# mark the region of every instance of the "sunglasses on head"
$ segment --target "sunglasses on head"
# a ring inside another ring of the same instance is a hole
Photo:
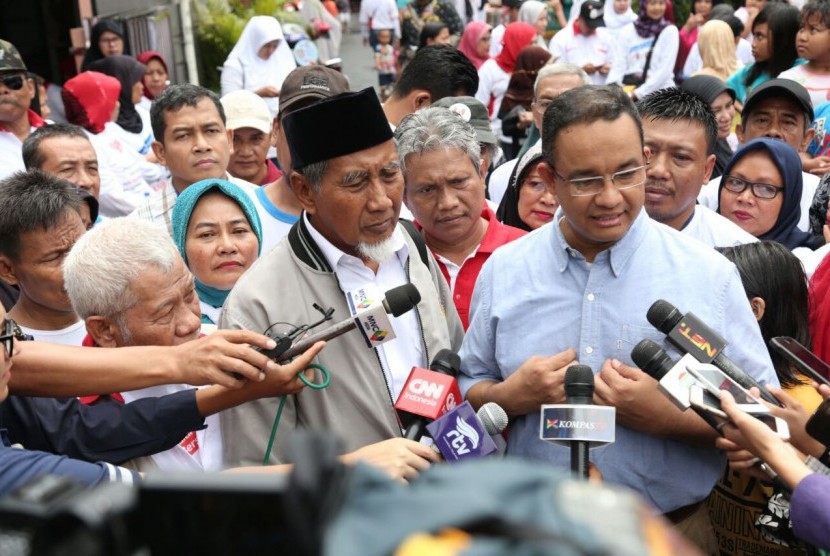
[[[0,77],[0,82],[8,88],[12,90],[19,90],[23,87],[24,81],[24,76],[20,74],[5,76]]]

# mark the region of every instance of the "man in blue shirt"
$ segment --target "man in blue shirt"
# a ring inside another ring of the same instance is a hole
[[[716,433],[692,412],[682,413],[657,389],[657,381],[633,366],[630,357],[631,349],[644,337],[659,342],[675,361],[680,355],[646,319],[647,310],[656,299],[665,298],[685,313],[690,310],[731,342],[725,354],[761,382],[778,383],[735,267],[712,249],[651,220],[643,209],[648,149],[644,147],[642,126],[635,107],[620,88],[589,86],[568,91],[557,98],[544,115],[542,142],[546,160],[539,167],[543,178],[553,183],[561,206],[553,223],[497,250],[483,267],[473,295],[470,324],[462,349],[462,389],[475,407],[492,400],[505,408],[512,421],[507,453],[569,467],[569,450],[539,440],[539,406],[565,402],[563,383],[566,367],[576,362],[590,366],[596,373],[594,403],[617,407],[616,443],[591,451],[591,459],[608,482],[629,486],[649,500],[708,554],[717,546],[703,502],[719,478],[725,460],[712,445]]]

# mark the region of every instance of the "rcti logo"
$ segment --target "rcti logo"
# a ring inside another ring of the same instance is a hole
[[[376,342],[381,341],[390,333],[387,331],[381,330],[377,330],[379,331],[374,332],[370,338],[371,341]]]

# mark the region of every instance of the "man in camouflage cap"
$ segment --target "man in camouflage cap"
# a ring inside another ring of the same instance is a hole
[[[0,40],[0,179],[16,171],[25,169],[22,158],[22,143],[34,128],[43,126],[46,122],[36,113],[28,108],[35,94],[35,86],[33,80],[29,78],[25,64],[15,46],[5,40]]]

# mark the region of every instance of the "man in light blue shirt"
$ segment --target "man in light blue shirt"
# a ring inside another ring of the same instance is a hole
[[[657,382],[631,364],[630,352],[645,337],[658,342],[676,361],[680,355],[646,319],[647,310],[654,301],[663,297],[684,312],[691,311],[730,341],[725,354],[762,383],[778,383],[736,268],[714,250],[651,220],[643,209],[648,149],[644,148],[642,126],[634,106],[619,87],[586,86],[563,93],[546,112],[544,120],[542,177],[553,183],[561,206],[554,222],[496,251],[483,267],[473,295],[470,326],[461,349],[463,391],[475,407],[492,400],[505,408],[512,421],[507,453],[549,462],[564,469],[569,466],[569,449],[539,441],[539,406],[565,402],[563,383],[566,367],[577,361],[595,371],[595,403],[617,407],[616,443],[591,451],[591,459],[609,483],[628,485],[649,500],[708,554],[716,543],[703,502],[723,470],[724,460],[712,443],[716,433],[692,412],[681,413],[657,388]]]

